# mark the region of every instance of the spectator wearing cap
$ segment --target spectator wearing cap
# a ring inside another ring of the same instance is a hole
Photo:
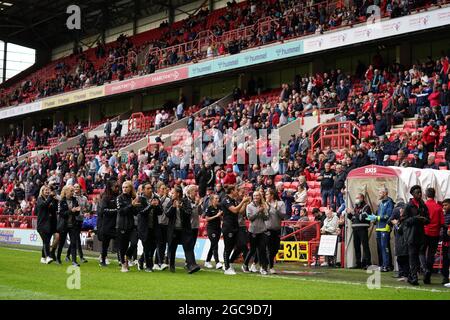
[[[442,228],[445,223],[444,217],[443,210],[442,206],[436,202],[435,198],[436,192],[434,188],[426,188],[426,194],[427,200],[425,204],[428,210],[430,222],[429,224],[425,225],[424,230],[425,232],[424,243],[420,251],[420,258],[422,267],[425,271],[424,280],[423,280],[425,284],[431,284],[431,277],[435,256],[440,238],[440,233]]]
[[[413,196],[405,207],[404,216],[400,221],[404,226],[405,239],[408,245],[408,253],[409,257],[410,273],[408,277],[408,283],[415,285],[419,285],[418,280],[418,274],[420,266],[420,262],[419,255],[421,247],[425,244],[425,237],[424,226],[428,224],[430,221],[429,215],[427,207],[422,199],[422,190],[419,185],[415,185],[410,190],[410,194]]]

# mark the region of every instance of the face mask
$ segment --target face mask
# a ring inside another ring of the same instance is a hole
[[[355,202],[357,205],[361,204],[362,202],[362,200],[360,199],[356,199]]]

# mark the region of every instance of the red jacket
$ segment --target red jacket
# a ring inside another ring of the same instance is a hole
[[[440,92],[438,91],[433,91],[428,97],[428,99],[430,103],[430,107],[440,106]]]
[[[424,141],[426,145],[433,143],[436,143],[437,145],[439,138],[439,131],[434,129],[432,126],[426,126],[424,130],[422,136]]]
[[[444,217],[443,210],[442,206],[432,199],[428,199],[425,203],[429,211],[430,223],[424,226],[425,234],[428,236],[433,237],[437,237],[440,235],[440,231],[442,227],[445,223]]]
[[[232,171],[230,174],[230,172],[226,174],[223,180],[223,184],[226,185],[231,185],[236,183],[236,176]]]

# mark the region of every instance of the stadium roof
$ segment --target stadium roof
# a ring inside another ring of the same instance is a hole
[[[180,10],[175,8],[194,1],[192,0],[9,0],[5,1],[0,0],[0,40],[6,41],[29,47],[50,49],[62,44],[68,43],[72,41],[97,34],[106,29],[115,27],[135,21],[140,18],[152,15],[169,9]],[[67,30],[66,21],[69,16],[66,12],[67,7],[74,4],[79,5],[81,9],[81,30]]]

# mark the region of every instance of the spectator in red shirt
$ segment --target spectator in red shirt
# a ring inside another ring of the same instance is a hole
[[[435,150],[435,145],[438,144],[440,132],[439,134],[439,127],[435,122],[434,120],[430,120],[429,124],[424,130],[422,136],[426,148],[428,152],[434,152]]]
[[[433,91],[428,97],[428,99],[430,103],[430,107],[436,107],[440,105],[440,95],[441,95],[440,91],[436,86]]]
[[[426,193],[427,200],[425,203],[428,209],[430,219],[430,223],[424,226],[425,236],[425,240],[423,245],[421,248],[419,255],[422,267],[425,271],[424,282],[426,284],[430,284],[435,255],[437,250],[441,228],[445,224],[443,210],[442,206],[435,201],[435,188],[427,188]]]
[[[231,168],[227,168],[227,172],[223,180],[223,184],[226,185],[231,185],[236,183],[236,175],[232,170]]]

